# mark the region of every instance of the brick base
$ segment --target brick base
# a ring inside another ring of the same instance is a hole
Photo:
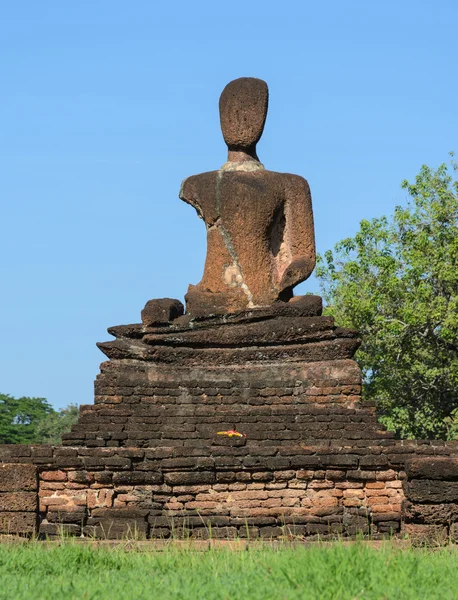
[[[216,446],[208,453],[187,448],[100,448],[33,446],[0,446],[0,453],[6,469],[38,474],[38,496],[32,493],[26,479],[23,487],[28,489],[1,493],[0,526],[5,533],[34,534],[37,517],[40,535],[51,536],[66,534],[91,536],[106,539],[130,537],[152,538],[183,537],[213,537],[326,539],[360,534],[375,537],[407,532],[415,539],[440,539],[456,536],[457,504],[449,495],[458,476],[452,469],[457,462],[454,444],[433,443],[395,442],[383,446],[361,442],[345,448],[333,445],[309,446],[268,446],[262,454],[252,455],[248,444],[240,446],[237,438],[227,438],[224,445]],[[449,465],[447,472],[442,471],[441,492],[436,490],[432,507],[429,493],[419,498],[415,481],[434,481],[419,478],[418,471],[413,470],[418,454],[423,454],[423,464],[428,465],[439,460]],[[9,528],[4,527],[5,517],[9,518]]]
[[[310,539],[369,535],[375,537],[406,532],[416,539],[458,539],[458,457],[456,443],[397,441],[378,424],[374,405],[361,402],[361,372],[352,357],[359,343],[355,333],[335,327],[331,318],[291,314],[298,309],[280,306],[289,316],[271,318],[262,314],[234,315],[230,326],[223,320],[216,326],[197,321],[154,329],[136,325],[113,328],[118,340],[100,345],[111,360],[102,364],[95,386],[95,405],[82,406],[79,421],[63,439],[63,446],[0,446],[0,530],[7,533],[34,534],[53,536],[62,534],[115,538],[137,536],[163,539],[171,536],[265,538],[293,537]],[[242,436],[220,435],[234,429]]]

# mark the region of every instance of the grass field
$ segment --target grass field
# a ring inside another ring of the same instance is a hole
[[[389,544],[377,549],[361,543],[346,545],[337,543],[329,546],[289,547],[272,548],[267,545],[246,550],[214,549],[205,551],[171,548],[161,551],[126,551],[122,546],[95,548],[81,544],[68,542],[51,546],[33,542],[25,544],[0,544],[0,598],[5,600],[74,599],[191,599],[195,600],[244,599],[418,599],[458,599],[458,552],[453,549],[428,550],[418,549],[397,550]]]

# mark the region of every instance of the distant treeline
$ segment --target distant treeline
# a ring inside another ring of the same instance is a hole
[[[43,398],[27,397],[15,398],[6,394],[0,394],[0,444],[60,444],[62,433],[69,431],[72,424],[77,422],[79,409],[77,405],[71,404],[64,408],[57,411]]]

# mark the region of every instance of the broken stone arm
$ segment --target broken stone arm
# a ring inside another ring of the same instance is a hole
[[[199,218],[204,219],[202,208],[199,201],[198,196],[194,182],[193,177],[189,177],[182,182],[179,194],[179,198],[188,204],[195,208]]]
[[[316,263],[316,256],[313,215],[310,189],[306,180],[298,176],[291,176],[285,191],[285,240],[289,249],[290,261],[281,277],[280,288],[284,290],[291,288],[304,281],[311,275]]]

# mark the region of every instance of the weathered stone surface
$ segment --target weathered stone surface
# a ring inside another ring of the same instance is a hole
[[[91,514],[92,520],[90,524],[96,523],[98,519],[135,519],[140,520],[144,519],[149,515],[149,510],[139,509],[135,506],[130,508],[98,508],[93,510]]]
[[[405,524],[402,529],[403,533],[407,535],[413,544],[418,545],[433,545],[433,546],[446,544],[448,539],[447,527],[440,525],[412,524]]]
[[[183,184],[179,197],[194,206],[207,225],[207,258],[203,278],[197,286],[190,286],[186,299],[188,313],[195,315],[228,313],[255,306],[267,306],[279,298],[287,299],[292,296],[292,287],[309,276],[315,266],[315,252],[310,191],[307,183],[302,177],[259,170],[251,172],[221,170],[188,178]]]
[[[135,470],[155,472],[166,466],[160,459],[173,459],[166,464],[178,465],[177,455],[171,453],[178,447],[207,448],[222,455],[224,448],[242,448],[255,445],[255,454],[261,457],[275,444],[289,444],[307,440],[310,444],[324,439],[343,445],[353,444],[356,439],[387,439],[388,433],[380,431],[373,408],[361,404],[361,372],[353,360],[328,360],[311,362],[279,360],[272,362],[235,365],[228,363],[215,366],[208,364],[186,366],[177,363],[169,365],[122,359],[104,363],[96,384],[96,403],[82,408],[79,422],[68,437],[64,435],[65,445],[75,445],[74,435],[78,436],[78,443],[90,446],[107,446],[149,448],[160,448],[148,451],[147,460],[135,462]],[[129,460],[145,456],[117,456],[116,451],[105,448],[99,458],[72,457],[72,461],[82,461],[87,469],[121,467],[129,470]],[[368,458],[372,469],[380,470],[388,459],[378,456]],[[221,435],[217,432],[237,430],[243,437]],[[285,460],[277,455],[276,461]]]
[[[421,479],[444,480],[458,480],[458,458],[446,457],[429,457],[425,458],[419,457],[409,461],[406,466],[406,473],[409,479]]]
[[[87,512],[86,507],[78,507],[72,510],[61,510],[57,511],[53,510],[53,506],[50,506],[48,511],[46,515],[47,519],[50,523],[65,524],[75,524],[80,525],[85,522],[87,516]]]
[[[32,491],[37,490],[37,469],[35,465],[29,464],[8,464],[4,463],[0,465],[0,492],[21,491]]]
[[[390,537],[396,534],[400,531],[400,527],[401,525],[399,520],[394,520],[392,521],[381,521],[374,527],[376,528],[372,533],[383,534],[389,534]]]
[[[40,534],[44,536],[56,537],[67,536],[77,536],[81,535],[81,525],[74,524],[54,523],[41,523],[40,526]]]
[[[12,458],[17,459],[30,457],[31,453],[31,448],[29,445],[17,444],[6,444],[4,445],[0,445],[0,459],[6,459],[7,462],[10,462]],[[27,462],[26,460],[23,462]]]
[[[215,365],[244,364],[248,362],[287,361],[306,361],[311,362],[352,358],[361,343],[359,339],[343,337],[317,342],[313,341],[306,344],[292,344],[264,346],[255,346],[240,348],[221,348],[217,347],[207,348],[190,348],[183,346],[169,348],[165,346],[152,346],[137,340],[121,339],[97,344],[100,350],[111,359],[131,359],[148,361],[167,364],[190,365]]]
[[[140,539],[146,537],[148,529],[148,524],[146,521],[133,519],[113,520],[108,519],[106,520],[99,520],[96,525],[92,525],[91,519],[83,529],[84,534],[92,537],[104,539]]]
[[[253,323],[233,324],[218,327],[216,331],[212,329],[191,330],[179,332],[172,332],[168,334],[146,334],[142,340],[151,345],[162,345],[200,347],[239,347],[256,345],[260,346],[307,342],[328,339],[335,339],[333,317],[279,317],[275,319]]]
[[[160,330],[162,328],[146,328],[143,324],[135,324],[123,325],[108,327],[107,332],[117,338],[122,337],[130,338],[135,339],[141,339],[144,335],[146,330],[150,329],[154,331]],[[166,331],[168,331],[170,327],[166,327]]]
[[[407,482],[405,489],[406,497],[413,502],[422,503],[430,503],[438,504],[450,502],[458,502],[458,481],[446,481],[422,479],[417,479]]]
[[[37,511],[37,496],[36,492],[8,492],[6,493],[0,493],[0,512],[7,511],[5,512],[14,511]]]
[[[42,471],[40,474],[40,478],[44,481],[66,481],[67,479],[67,474],[65,471],[59,470],[55,470],[51,471]]]
[[[320,316],[322,312],[322,297],[311,295],[292,297],[288,302],[278,301],[267,307],[259,307],[239,312],[214,316],[208,315],[194,316],[186,314],[163,326],[148,327],[142,324],[134,324],[108,327],[108,333],[118,338],[142,339],[147,333],[160,334],[166,334],[216,328],[230,324],[252,323],[274,319],[278,317],[313,317]],[[342,328],[336,328],[338,335],[342,335]]]
[[[85,534],[110,539],[142,536],[165,537],[172,535],[203,537],[205,529],[219,529],[214,537],[230,535],[245,536],[247,527],[257,530],[251,534],[261,537],[299,536],[314,540],[316,536],[329,538],[371,533],[375,535],[389,535],[398,533],[404,503],[404,534],[408,533],[414,543],[438,544],[455,535],[453,525],[457,518],[457,500],[439,502],[429,493],[416,502],[405,501],[402,484],[402,467],[393,470],[382,447],[372,440],[330,445],[324,434],[318,445],[308,445],[302,440],[272,444],[268,438],[275,435],[275,428],[270,428],[265,441],[248,441],[242,446],[206,444],[145,449],[135,448],[91,448],[77,447],[66,449],[70,456],[93,462],[94,470],[76,470],[71,466],[42,471],[40,482],[40,519],[43,525],[39,533],[51,536],[60,535],[60,525],[71,535]],[[0,509],[1,519],[6,515],[11,527],[13,511],[23,521],[25,511],[17,510],[33,505],[16,504],[16,511],[7,510],[13,496],[27,500],[37,497],[34,492],[2,492],[0,498],[10,498]],[[411,441],[406,460],[412,460],[411,452],[443,452],[443,458],[454,449],[453,444],[417,443]],[[329,365],[310,365],[308,369],[326,378],[330,388],[340,369]],[[456,481],[415,479],[407,482],[407,486],[431,484],[449,493]],[[42,460],[40,448],[30,447],[30,461]],[[323,419],[327,412],[311,407],[310,414]],[[356,411],[346,414],[343,408],[334,418],[356,416]],[[55,457],[65,459],[58,447],[51,451]],[[17,531],[29,534],[33,529],[15,526]],[[34,525],[36,512],[34,508],[29,513],[34,519],[25,522]],[[257,388],[265,391],[267,399],[274,389]],[[132,461],[129,471],[125,469],[125,459]],[[151,462],[151,470],[137,470]],[[342,371],[351,371],[351,364],[347,365]],[[359,420],[348,425],[362,426]],[[270,427],[267,419],[262,427]],[[106,460],[111,461],[107,472]],[[281,370],[275,377],[284,376]]]
[[[12,512],[2,511],[0,514],[0,532],[8,534],[25,534],[32,535],[36,532],[37,520],[37,516],[35,512]]]
[[[313,219],[310,191],[307,181],[299,176],[266,171],[256,155],[256,144],[262,132],[266,116],[268,91],[265,82],[251,78],[241,78],[227,85],[220,99],[221,126],[229,151],[228,162],[219,170],[187,178],[182,184],[180,198],[193,206],[207,226],[207,256],[203,278],[198,285],[190,287],[186,296],[187,310],[192,316],[231,313],[245,308],[270,305],[278,299],[287,300],[293,296],[292,288],[309,277],[315,265],[315,249]]]
[[[251,151],[261,137],[264,127],[268,106],[268,88],[266,83],[262,80],[254,78],[240,78],[229,83],[222,92],[219,103],[221,127],[226,144],[230,149]]]
[[[458,520],[458,503],[434,504],[415,504],[410,502],[406,502],[404,518],[405,517],[406,521],[419,524],[448,524]]]
[[[159,471],[130,471],[126,472],[119,472],[114,474],[113,479],[113,483],[119,485],[133,485],[158,484],[162,483],[163,479],[162,473]]]
[[[255,307],[250,309],[222,315],[214,316],[210,315],[194,316],[186,314],[175,321],[172,325],[174,331],[186,330],[192,321],[192,328],[204,328],[233,323],[249,323],[279,317],[313,317],[322,315],[322,301],[321,297],[313,295],[305,295],[303,296],[296,296],[286,301],[277,301],[266,307]]]
[[[156,325],[161,325],[172,321],[184,314],[184,306],[180,301],[175,299],[164,298],[162,299],[156,299],[148,301],[141,313],[141,317],[143,325],[148,327]]]
[[[201,472],[188,471],[184,472],[170,472],[164,474],[164,479],[167,484],[172,485],[179,485],[177,486],[186,485],[209,484],[216,482],[216,477],[214,472],[209,472],[203,471]]]

